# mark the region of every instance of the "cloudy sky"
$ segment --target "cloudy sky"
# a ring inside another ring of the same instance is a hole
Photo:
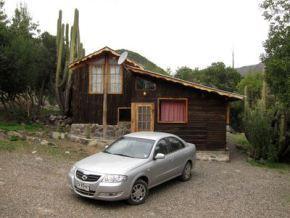
[[[204,68],[213,62],[222,61],[227,65],[231,65],[233,48],[235,52],[235,67],[258,63],[263,49],[262,43],[267,38],[268,24],[263,18],[261,9],[259,7],[260,0],[151,0],[27,0],[6,0],[5,10],[8,15],[12,16],[14,9],[21,2],[25,2],[33,19],[38,22],[42,31],[47,31],[52,34],[56,34],[56,23],[59,9],[63,9],[64,22],[72,23],[74,7],[80,10],[80,25],[81,39],[85,46],[87,53],[97,50],[107,45],[114,49],[125,48],[140,53],[163,68],[169,67],[173,70],[181,66]]]

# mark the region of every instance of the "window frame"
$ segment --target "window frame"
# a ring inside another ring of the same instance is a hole
[[[122,65],[115,64],[110,64],[109,62],[108,66],[109,68],[108,72],[109,72],[108,76],[107,87],[108,91],[107,89],[107,94],[112,94],[119,95],[123,94],[123,69]],[[120,80],[121,88],[120,93],[115,92],[111,92],[109,91],[111,86],[110,80],[111,76],[111,67],[112,65],[115,66],[119,66],[120,70]]]
[[[132,112],[132,111],[131,107],[118,107],[117,112],[118,113],[117,116],[117,123],[122,122],[131,122],[132,118],[132,114],[131,116],[131,120],[129,121],[120,121],[120,109],[130,109],[131,114]]]
[[[158,118],[157,121],[158,123],[177,124],[187,124],[188,122],[188,98],[158,98],[158,116],[157,114]],[[161,121],[161,101],[164,101],[162,100],[173,101],[185,101],[185,110],[186,108],[185,115],[185,119],[186,117],[185,121]]]
[[[105,64],[90,64],[89,67],[89,77],[88,90],[88,94],[95,95],[103,95],[104,93],[104,76]],[[92,89],[91,84],[92,86],[92,68],[95,67],[99,67],[101,66],[102,68],[102,83],[103,85],[102,92],[93,92]]]
[[[138,77],[136,77],[135,82],[135,90],[138,91],[156,91],[157,87],[156,83],[152,82],[153,81],[148,80]],[[154,89],[141,89],[137,88],[137,84],[138,80],[144,80],[150,82],[154,84]]]

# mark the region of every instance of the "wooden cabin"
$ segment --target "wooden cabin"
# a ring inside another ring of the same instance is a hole
[[[217,150],[226,148],[226,125],[229,124],[229,102],[236,100],[242,100],[243,96],[196,83],[186,81],[146,70],[141,66],[128,58],[121,66],[117,62],[120,55],[112,49],[106,47],[70,64],[70,67],[73,71],[72,110],[73,123],[95,123],[103,126],[104,137],[106,137],[106,132],[107,126],[117,126],[122,122],[130,122],[130,131],[158,131],[172,133],[177,135],[188,142],[195,143],[200,150]]]

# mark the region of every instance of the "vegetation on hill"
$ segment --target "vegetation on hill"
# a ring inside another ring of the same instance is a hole
[[[184,67],[178,68],[174,76],[177,78],[184,79],[189,81],[196,82],[213,87],[232,92],[236,91],[237,84],[238,84],[242,77],[241,76],[236,70],[230,67],[226,67],[224,63],[220,62],[216,62],[218,63],[212,63],[212,65],[206,68],[201,70],[197,69],[191,69],[188,67]]]
[[[247,76],[245,75],[250,74],[258,72],[264,72],[265,65],[263,63],[260,63],[255,65],[250,65],[239,67],[241,68],[236,68],[237,72],[238,72],[243,76]]]
[[[166,75],[168,75],[170,74],[163,69],[152,62],[143,56],[135,52],[128,50],[124,49],[120,49],[116,51],[120,54],[125,51],[129,52],[128,53],[128,58],[143,66],[144,68],[144,69],[158,73]]]

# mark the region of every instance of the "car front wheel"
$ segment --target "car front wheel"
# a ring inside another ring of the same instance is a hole
[[[181,177],[180,177],[182,181],[186,181],[190,180],[192,175],[191,170],[192,172],[192,166],[190,162],[187,162],[183,170]]]
[[[135,182],[132,188],[130,196],[128,200],[128,203],[132,205],[138,205],[144,203],[148,195],[148,187],[146,182],[140,179]]]

